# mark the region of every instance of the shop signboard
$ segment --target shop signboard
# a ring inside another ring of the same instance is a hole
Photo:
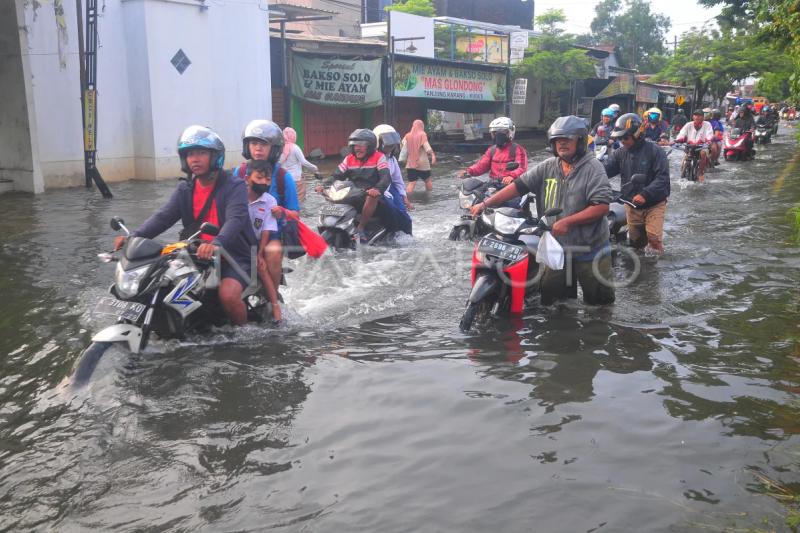
[[[508,36],[497,36],[481,34],[476,34],[471,37],[459,37],[456,41],[456,47],[459,51],[477,55],[479,56],[477,61],[492,63],[507,63],[509,50],[508,40]]]
[[[528,80],[525,78],[519,78],[515,80],[513,90],[512,104],[519,105],[524,105],[526,102],[526,97]]]
[[[314,57],[310,58],[294,54],[292,93],[295,97],[324,106],[343,107],[372,107],[382,104],[381,85],[381,60],[346,60]]]
[[[637,84],[637,96],[636,100],[639,102],[654,103],[658,103],[659,95],[659,90],[655,87],[645,84]]]
[[[504,73],[490,72],[465,68],[460,68],[405,62],[396,62],[395,67],[395,83],[394,92],[395,96],[406,97],[431,98],[458,100],[487,101],[506,101],[506,77]]]
[[[634,87],[633,76],[630,74],[619,74],[608,86],[595,97],[597,99],[610,97],[621,94],[634,94]]]

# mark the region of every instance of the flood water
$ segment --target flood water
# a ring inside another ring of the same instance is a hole
[[[53,190],[38,196],[0,195],[0,358],[0,531],[298,531],[618,532],[785,530],[786,508],[763,493],[756,474],[788,484],[799,483],[800,349],[800,247],[791,244],[790,206],[800,200],[800,154],[785,125],[775,141],[747,164],[725,164],[708,173],[706,183],[682,188],[677,181],[680,154],[671,154],[673,181],[665,229],[665,257],[636,254],[642,269],[631,286],[619,289],[614,307],[599,309],[572,302],[551,307],[530,306],[521,317],[491,322],[462,335],[457,328],[469,290],[470,243],[450,243],[446,238],[458,213],[453,162],[436,165],[433,194],[413,193],[414,236],[390,246],[295,261],[284,292],[289,328],[225,328],[181,342],[155,339],[138,360],[116,347],[106,352],[89,386],[74,393],[59,387],[93,333],[111,322],[90,312],[112,281],[114,265],[98,263],[96,254],[110,249],[115,236],[107,221],[116,213],[134,228],[168,197],[176,181],[112,183],[113,201],[85,189]],[[322,202],[316,197],[306,200],[304,218],[312,226]],[[634,273],[634,261],[619,256],[615,267],[619,279]],[[536,149],[530,157],[539,162],[547,153]]]

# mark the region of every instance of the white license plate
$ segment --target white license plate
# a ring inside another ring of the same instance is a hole
[[[111,297],[103,297],[98,303],[94,310],[97,313],[108,314],[120,317],[135,322],[139,318],[146,308],[144,304],[133,302],[129,302],[121,301]]]

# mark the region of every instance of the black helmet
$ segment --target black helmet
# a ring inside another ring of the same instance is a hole
[[[715,108],[712,111],[712,119],[718,121],[721,119],[721,112],[719,109]]]
[[[188,152],[192,149],[205,149],[211,151],[211,160],[210,171],[213,172],[222,169],[225,157],[225,147],[221,139],[214,131],[209,128],[201,126],[189,126],[181,135],[177,144],[177,148],[181,163],[181,168],[184,173],[191,174],[186,158]]]
[[[548,140],[554,155],[558,157],[559,155],[556,149],[555,140],[559,138],[569,138],[577,141],[577,146],[576,159],[580,159],[586,152],[589,134],[586,126],[583,120],[575,116],[559,117],[551,126],[548,132]]]
[[[618,118],[614,126],[614,130],[610,137],[616,139],[621,138],[627,135],[631,135],[637,141],[642,139],[645,128],[645,123],[639,115],[635,113],[627,113]]]
[[[377,137],[370,129],[357,129],[350,135],[348,143],[352,154],[355,156],[355,152],[354,147],[357,145],[367,147],[367,153],[365,159],[370,157],[375,153],[377,146]]]
[[[677,113],[678,114],[682,115],[684,114],[684,110],[682,108],[678,108]]]
[[[282,130],[277,124],[269,120],[254,120],[247,125],[243,132],[242,137],[243,146],[242,155],[247,160],[252,159],[249,144],[251,140],[260,140],[269,144],[271,148],[267,160],[275,166],[282,153],[285,142]]]

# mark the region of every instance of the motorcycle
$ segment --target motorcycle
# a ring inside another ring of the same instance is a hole
[[[351,181],[335,181],[332,185],[322,191],[323,197],[331,204],[321,207],[318,219],[317,230],[328,245],[337,251],[342,250],[354,250],[359,237],[358,226],[361,220],[361,214],[353,205],[361,205],[366,195],[366,190],[360,189]],[[366,225],[365,230],[369,245],[378,244],[384,241],[388,236],[388,232],[379,216],[373,216]],[[323,180],[322,174],[314,173],[317,180]]]
[[[522,216],[519,210],[512,208],[500,208],[495,210],[487,209],[481,216],[487,226],[492,227],[492,232],[481,239],[474,250],[471,269],[472,287],[467,303],[466,309],[460,321],[460,329],[464,332],[468,332],[476,318],[486,316],[496,317],[507,311],[511,313],[521,313],[525,298],[533,294],[538,288],[539,265],[534,259],[543,231],[550,230],[545,217],[555,217],[564,210],[558,208],[548,209],[542,219]]]
[[[741,132],[741,130],[737,128],[733,128],[725,135],[723,151],[725,161],[746,161],[749,159],[747,155],[746,141],[752,138],[751,132]],[[752,155],[754,157],[755,153],[754,151]]]
[[[767,144],[771,142],[771,137],[772,133],[771,128],[769,128],[765,125],[760,124],[756,126],[756,130],[754,134],[754,140],[755,144]]]
[[[111,253],[98,254],[102,262],[117,262],[114,284],[109,289],[111,296],[101,298],[94,310],[95,313],[117,316],[117,323],[92,336],[92,343],[81,355],[74,366],[70,383],[76,386],[87,382],[104,352],[115,343],[126,346],[133,354],[139,354],[147,345],[152,332],[163,338],[183,338],[189,333],[208,325],[223,325],[226,319],[216,294],[220,283],[218,257],[205,261],[197,258],[197,249],[204,241],[200,240],[201,235],[217,236],[220,228],[210,223],[203,223],[197,232],[186,240],[164,246],[152,240],[140,237],[129,238],[123,250],[121,258]],[[248,321],[263,323],[268,318],[269,299],[258,281],[247,286],[241,296],[247,307]],[[112,229],[130,234],[122,218],[114,216],[110,223]]]
[[[481,219],[473,220],[469,212],[470,208],[489,198],[499,190],[504,187],[499,179],[492,179],[485,181],[478,178],[471,177],[462,179],[459,188],[459,207],[466,211],[454,225],[449,237],[451,241],[470,240],[477,236],[486,235],[492,229],[484,224]],[[505,167],[508,172],[519,168],[519,162],[509,162]],[[455,155],[454,160],[466,168],[461,157]]]
[[[696,144],[692,145],[687,143],[684,147],[685,154],[681,164],[681,179],[694,182],[698,181],[701,156],[701,151],[708,149],[708,144]]]

